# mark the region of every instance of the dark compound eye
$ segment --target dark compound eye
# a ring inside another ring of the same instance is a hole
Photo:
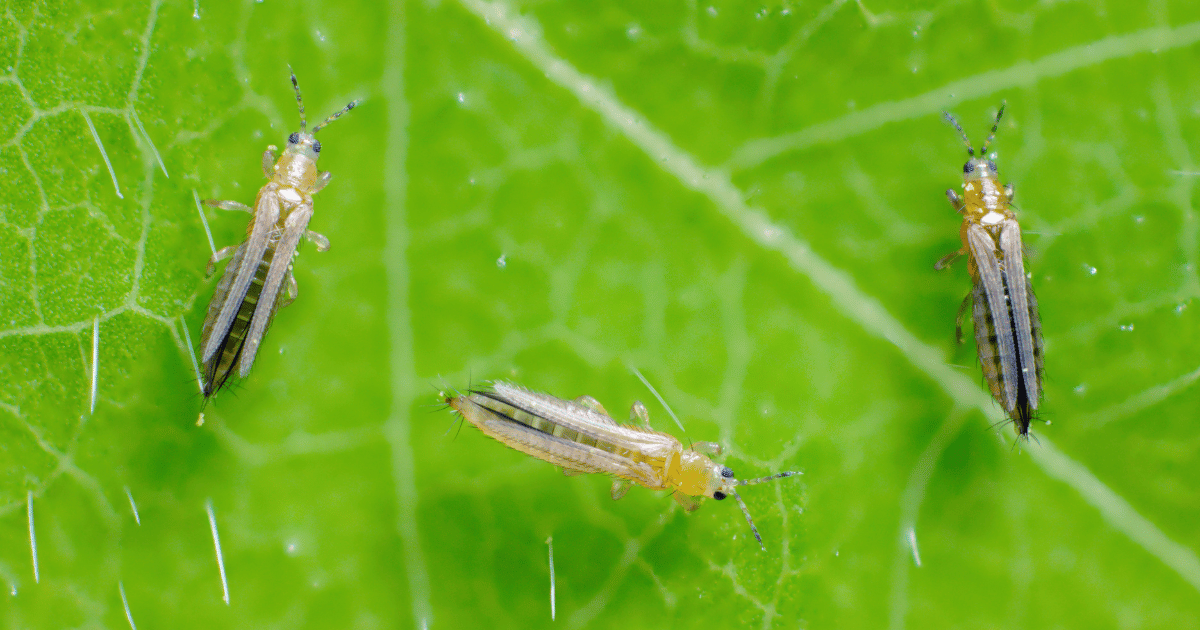
[[[292,133],[288,138],[288,143],[293,145],[299,142],[299,133]]]
[[[973,172],[974,168],[974,164],[969,162],[965,164],[963,168],[963,172],[966,174]]]
[[[717,500],[721,500],[725,499],[727,495],[724,493],[718,491],[713,493],[713,498]]]
[[[314,152],[319,153],[321,150],[321,145],[319,141],[314,140],[313,144],[313,148]]]
[[[990,161],[989,160],[988,165],[989,170],[993,173],[997,173],[997,168],[995,163]]]
[[[727,467],[723,467],[721,471],[721,476],[725,478],[732,478],[736,475],[731,469]]]

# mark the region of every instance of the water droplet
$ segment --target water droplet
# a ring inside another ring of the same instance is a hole
[[[1142,215],[1138,215],[1134,217],[1134,221],[1139,224],[1144,223],[1145,219],[1146,218]]]
[[[465,103],[465,94],[462,92],[458,92],[456,95],[456,100],[461,104]]]
[[[1090,275],[1097,275],[1098,269],[1086,263],[1085,262],[1082,266],[1085,271]]]
[[[1084,395],[1087,391],[1087,385],[1082,383],[1073,388],[1075,394],[1080,396]]]
[[[506,268],[507,262],[507,254],[501,254],[499,258],[495,261],[498,268],[502,269]]]
[[[1188,307],[1187,303],[1179,303],[1175,308],[1176,315],[1177,314],[1182,314],[1184,310]]]
[[[317,40],[321,42],[326,42],[326,38],[319,29],[315,31],[315,32]]]
[[[1131,324],[1122,324],[1119,326],[1120,330],[1127,332],[1130,332],[1134,330],[1134,324],[1130,323]]]
[[[706,10],[707,14],[712,17],[716,17],[718,15],[718,11],[715,6],[710,6]]]
[[[640,25],[636,23],[631,23],[626,29],[626,34],[629,39],[634,40],[638,39],[642,33],[642,29]]]

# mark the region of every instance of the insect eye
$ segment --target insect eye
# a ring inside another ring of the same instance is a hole
[[[721,476],[725,478],[732,478],[736,475],[731,469],[727,467],[723,467],[721,471]]]
[[[718,491],[717,491],[713,493],[713,498],[717,500],[721,500],[725,499],[727,495],[725,493]]]
[[[313,145],[313,149],[315,153],[319,153],[321,150],[321,145],[319,141],[314,140]]]
[[[997,168],[994,162],[989,161],[988,166],[989,170],[993,173],[997,173]]]
[[[964,173],[968,174],[972,172],[973,172],[974,168],[974,164],[973,164],[969,162],[964,165],[963,170]]]
[[[288,138],[288,143],[295,146],[299,141],[299,134],[294,132]]]

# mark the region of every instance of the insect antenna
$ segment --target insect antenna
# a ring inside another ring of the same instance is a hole
[[[343,108],[337,112],[334,113],[313,128],[312,133],[314,134],[332,122],[356,107],[361,102],[358,98],[349,103]]]
[[[954,116],[948,112],[943,111],[943,118],[949,123],[959,132],[966,146],[969,156],[974,157],[974,150],[968,136]]]
[[[762,550],[765,551],[765,546],[759,533],[753,522],[747,506],[744,501],[736,491],[731,492],[738,503],[752,531]]]
[[[738,485],[753,485],[771,481],[777,479],[784,478],[800,474],[803,474],[798,471],[787,471],[768,476],[755,479],[745,480],[738,480]]]
[[[989,146],[994,139],[997,132],[999,123],[1006,107],[1006,100],[1001,102],[1002,103],[998,111],[992,128],[989,135],[982,146],[980,153],[981,157],[986,156]]]
[[[755,537],[763,551],[765,551],[765,546],[759,533],[753,522],[747,506],[744,501],[736,491],[731,489],[731,492],[738,503]],[[786,471],[780,473],[760,478],[748,480],[738,480],[738,485],[753,485],[791,476],[801,474],[799,471]]]
[[[301,131],[306,131],[306,120],[305,109],[302,100],[301,93],[296,76],[289,63],[289,71],[291,75],[291,80],[294,90],[298,106],[301,126]]]

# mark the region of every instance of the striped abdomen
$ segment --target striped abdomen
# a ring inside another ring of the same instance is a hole
[[[1030,283],[1024,281],[1015,283],[1019,289],[1023,286],[1027,299],[1032,340],[1032,361],[1019,355],[1020,342],[1018,338],[1019,330],[1013,323],[1016,319],[1012,309],[1009,278],[1005,273],[1002,310],[1008,314],[1004,327],[998,328],[988,300],[988,293],[982,282],[977,281],[973,288],[973,313],[978,356],[984,377],[994,398],[1003,406],[1007,415],[1015,424],[1019,435],[1026,436],[1039,405],[1038,395],[1031,396],[1031,391],[1040,393],[1043,374],[1043,345],[1037,301]],[[1008,373],[1017,375],[1014,396],[1010,396],[1007,386],[1005,364],[1009,365]],[[1001,344],[1001,335],[1007,336],[1011,343]],[[1010,348],[1013,356],[1007,356],[1002,347]]]
[[[231,375],[241,356],[252,317],[259,301],[266,276],[275,253],[275,248],[269,244],[260,261],[229,329],[222,339],[216,353],[203,365],[203,388],[206,399],[214,395],[225,383]],[[215,289],[202,330],[201,348],[205,346],[213,333],[212,326],[226,299],[230,286],[242,265],[247,243],[242,243],[234,253]],[[273,298],[275,303],[269,313],[268,328],[278,309],[284,305],[285,291],[281,290]],[[239,377],[245,377],[246,373],[239,373]]]

